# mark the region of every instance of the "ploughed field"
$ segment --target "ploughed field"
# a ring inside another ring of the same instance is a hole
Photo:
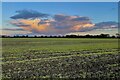
[[[29,80],[35,78],[37,79],[42,78],[90,78],[120,78],[120,69],[118,60],[120,55],[118,49],[118,39],[99,39],[81,38],[3,38],[2,41],[3,51],[1,61],[2,59],[2,73],[3,79],[8,78],[13,78],[16,80],[19,78],[25,78]]]

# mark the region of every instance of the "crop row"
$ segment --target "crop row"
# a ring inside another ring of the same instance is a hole
[[[3,64],[2,63],[3,69],[3,77],[6,78],[12,78],[16,79],[21,78],[56,78],[91,78],[119,78],[120,74],[120,70],[119,66],[118,61],[120,55],[118,54],[117,49],[113,49],[110,51],[105,50],[101,49],[101,50],[97,50],[99,51],[100,54],[99,55],[96,49],[96,51],[83,51],[83,53],[78,51],[72,51],[71,54],[64,56],[66,57],[62,57],[54,58],[53,55],[52,57],[48,59],[48,58],[39,59],[39,57],[35,60],[29,60],[21,62],[15,62],[17,61],[10,62]],[[80,56],[78,56],[82,54],[84,55]],[[50,56],[51,56],[51,55],[47,54]],[[59,54],[61,54],[60,52]],[[73,55],[74,53],[74,57]],[[36,54],[35,56],[37,56]],[[31,58],[33,58],[32,56]],[[104,51],[106,52],[103,52]],[[101,52],[103,53],[100,53]],[[90,54],[92,55],[89,55]]]

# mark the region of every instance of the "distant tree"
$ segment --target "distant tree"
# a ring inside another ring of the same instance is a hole
[[[50,35],[49,37],[52,38],[54,36]],[[47,37],[48,37],[48,36],[47,35]]]
[[[88,38],[90,37],[92,37],[88,34],[84,36]]]
[[[36,34],[34,37],[35,38],[37,38]]]
[[[27,38],[30,36],[26,35],[26,39]]]
[[[116,33],[117,38],[120,38],[120,33]]]
[[[105,38],[110,37],[110,35],[108,34],[100,34],[100,37]]]
[[[111,35],[111,38],[115,38],[114,34],[112,37]]]

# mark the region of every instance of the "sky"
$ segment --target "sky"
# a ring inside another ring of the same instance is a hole
[[[119,2],[119,0],[0,0],[3,2],[29,2],[27,1],[32,2]]]
[[[81,35],[88,34],[99,34],[104,33],[113,35],[117,33],[118,31],[118,3],[116,2],[3,2],[2,5],[2,34],[9,35],[23,35],[21,34],[28,35],[43,35],[41,34],[48,35],[56,35],[63,34],[61,35],[70,34],[77,34]]]

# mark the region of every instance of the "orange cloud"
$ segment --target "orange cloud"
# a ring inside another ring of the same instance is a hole
[[[12,21],[11,23],[16,25],[17,26],[21,27],[23,29],[30,32],[41,33],[64,33],[74,31],[80,31],[80,30],[89,28],[94,27],[94,24],[93,24],[89,22],[72,21],[70,20],[63,21],[65,20],[61,21],[49,20],[43,20],[43,21],[40,19],[31,19],[33,20],[29,19],[18,19],[20,20]]]
[[[40,24],[38,23],[42,21],[39,19],[31,20],[27,20],[23,19],[23,20],[18,21],[24,24],[29,25],[28,27],[24,26],[19,26],[26,30],[30,31],[34,31],[38,32],[42,31],[43,32],[47,30],[49,25],[51,24],[48,23],[44,24]]]
[[[71,30],[76,31],[78,31],[85,28],[90,28],[94,27],[95,24],[90,23],[86,23],[82,24],[83,23],[76,25],[71,28]]]
[[[94,23],[93,25],[92,23],[88,17],[75,16],[61,15],[53,15],[55,16],[50,19],[50,18],[43,19],[45,18],[28,19],[16,19],[16,20],[11,22],[11,24],[15,25],[16,26],[20,27],[25,30],[33,33],[37,33],[50,34],[63,34],[76,31],[83,31],[87,30],[92,27],[94,27]]]

